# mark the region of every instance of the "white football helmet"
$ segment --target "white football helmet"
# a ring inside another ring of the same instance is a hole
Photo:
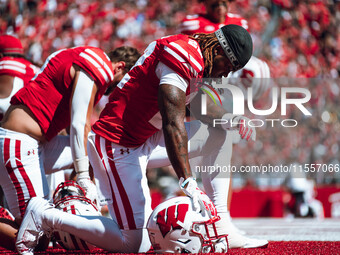
[[[220,219],[217,215],[216,209],[212,202],[208,204],[204,201],[205,210],[201,210],[200,212],[194,212],[192,205],[192,201],[189,197],[184,196],[172,198],[160,204],[155,208],[148,221],[147,226],[149,235],[153,248],[156,253],[207,253],[216,251],[216,245],[223,243],[223,249],[218,249],[218,252],[227,252],[228,245],[226,235],[218,236],[215,224]]]
[[[69,213],[77,215],[90,215],[92,216],[101,215],[101,214],[95,204],[91,202],[91,200],[86,197],[84,189],[79,186],[76,182],[72,181],[67,181],[59,184],[55,191],[53,195],[53,202],[56,208]],[[91,250],[95,248],[95,246],[73,235],[63,231],[56,231],[53,233],[56,240],[64,249],[71,250]]]

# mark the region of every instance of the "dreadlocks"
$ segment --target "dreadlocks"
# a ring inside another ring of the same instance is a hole
[[[211,77],[212,69],[213,68],[214,52],[220,46],[219,42],[214,33],[208,34],[201,33],[197,33],[189,37],[194,40],[195,40],[199,43],[203,56],[205,64],[204,73],[204,77]]]

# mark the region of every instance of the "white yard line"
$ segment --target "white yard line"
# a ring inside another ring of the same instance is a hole
[[[340,241],[340,219],[327,219],[323,220],[309,219],[284,219],[258,218],[254,219],[234,218],[233,221],[236,226],[247,232],[247,236],[256,238],[272,240],[273,241]]]

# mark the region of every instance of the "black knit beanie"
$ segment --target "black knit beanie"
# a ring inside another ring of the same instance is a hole
[[[249,60],[252,54],[253,49],[253,45],[251,37],[247,30],[240,26],[236,25],[225,25],[216,31],[215,34],[226,55],[231,62],[234,68],[234,71],[238,70],[245,66]]]

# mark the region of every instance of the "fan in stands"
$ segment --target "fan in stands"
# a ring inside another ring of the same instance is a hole
[[[59,184],[55,191],[53,195],[53,202],[56,208],[69,213],[77,215],[102,215],[98,209],[95,204],[91,202],[91,200],[87,198],[84,189],[79,186],[76,182],[72,181],[67,181]],[[64,249],[71,250],[91,250],[95,248],[95,246],[73,235],[63,231],[55,231],[53,234],[56,240]]]

